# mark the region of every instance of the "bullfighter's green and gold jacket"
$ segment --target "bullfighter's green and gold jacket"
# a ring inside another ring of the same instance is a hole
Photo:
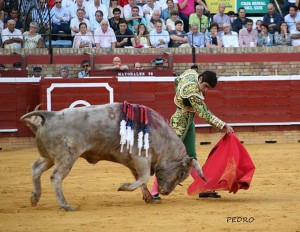
[[[204,102],[204,98],[203,93],[199,90],[198,75],[196,71],[189,69],[181,75],[175,79],[175,94],[174,101],[177,106],[177,110],[172,117],[170,123],[172,127],[176,132],[179,137],[183,140],[191,123],[193,122],[193,118],[195,113],[201,118],[211,125],[217,128],[221,129],[224,127],[225,123],[209,111],[206,106]]]

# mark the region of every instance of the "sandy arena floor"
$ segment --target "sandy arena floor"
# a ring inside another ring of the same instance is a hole
[[[283,231],[287,232],[300,231],[300,205],[299,201],[300,185],[300,143],[296,144],[281,144],[245,145],[257,167],[250,189],[246,191],[242,190],[236,194],[222,193],[222,199],[200,199],[195,196],[191,197],[186,195],[186,189],[191,182],[191,177],[183,183],[183,187],[178,186],[172,194],[163,198],[161,204],[149,205],[144,203],[139,189],[133,192],[118,192],[117,189],[121,183],[133,180],[130,171],[121,165],[103,161],[93,166],[82,159],[78,160],[70,174],[64,181],[64,193],[67,200],[76,208],[76,212],[65,212],[59,208],[51,187],[50,178],[51,169],[42,175],[42,187],[43,193],[38,206],[34,208],[30,206],[29,198],[32,189],[30,164],[38,158],[38,151],[34,148],[0,152],[0,189],[1,193],[0,202],[0,231],[32,231],[52,232],[57,231],[120,231],[124,232],[147,231],[181,232],[188,231],[194,232],[203,231]],[[199,160],[202,165],[212,147],[211,145],[199,148]],[[237,222],[227,221],[234,217],[242,217],[252,222]],[[152,178],[149,182],[150,187],[152,183]]]

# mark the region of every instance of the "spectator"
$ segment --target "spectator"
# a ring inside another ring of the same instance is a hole
[[[258,33],[262,32],[261,31],[261,26],[263,22],[261,21],[263,20],[258,20],[256,21],[256,25],[255,29],[257,32]]]
[[[257,45],[257,41],[258,37],[257,32],[256,30],[253,30],[253,20],[251,19],[249,19],[246,24],[246,28],[239,31],[239,43],[240,47],[250,47],[250,44],[252,47],[256,47]]]
[[[0,11],[0,45],[1,43],[1,38],[2,32],[4,28],[3,17],[4,19],[4,11]]]
[[[123,6],[122,8],[118,3],[118,0],[110,0],[108,13],[108,17],[109,19],[113,17],[114,17],[114,12],[113,14],[114,9],[119,9],[120,15],[119,17],[124,18],[123,10]]]
[[[179,16],[178,12],[175,10],[174,9],[171,13],[171,16],[168,20],[167,18],[166,25],[167,31],[170,32],[173,30],[175,30],[175,24],[176,20],[179,20],[180,19]],[[184,25],[184,22],[183,23]]]
[[[88,9],[89,20],[92,20],[95,16],[97,10],[98,10],[102,11],[103,15],[103,19],[109,20],[108,19],[108,9],[104,4],[100,4],[100,0],[95,0],[89,4]]]
[[[191,31],[187,33],[188,38],[189,42],[192,46],[198,47],[202,47],[201,48],[205,46],[204,38],[204,34],[201,32],[199,32],[198,25],[197,23],[192,23],[191,26]]]
[[[121,10],[118,8],[114,8],[113,11],[113,15],[114,15],[113,17],[109,19],[109,22],[110,26],[114,31],[115,33],[118,29],[119,31],[119,24],[123,22],[125,22],[125,20],[124,19],[120,17],[121,13]]]
[[[100,68],[100,70],[127,70],[130,68],[126,65],[122,65],[121,60],[119,57],[114,57],[113,60],[113,64],[112,66],[108,66]]]
[[[290,8],[291,7],[298,7],[298,8],[300,7],[299,4],[299,0],[286,0],[284,4],[281,7],[282,12],[283,16],[287,15]]]
[[[139,14],[139,7],[135,6],[134,5],[131,9],[131,13],[126,20],[126,21],[128,24],[128,28],[135,34],[137,34],[137,31],[138,25],[142,23],[143,24],[146,26],[146,20],[142,17]]]
[[[63,0],[62,5],[64,7],[68,9],[70,8],[68,7],[72,7],[70,6],[77,0]]]
[[[138,27],[138,32],[136,38],[135,36],[136,42],[136,47],[140,48],[144,47],[145,48],[149,48],[150,46],[150,42],[148,32],[144,24],[139,24]]]
[[[84,15],[83,17],[87,19],[88,17],[87,8],[83,0],[75,0],[77,1],[73,3],[69,6],[69,10],[70,18],[71,20],[79,15],[77,15],[78,13],[78,9],[80,9],[84,10]]]
[[[210,26],[210,30],[209,33],[207,33],[205,37],[205,41],[206,47],[212,48],[215,47],[223,47],[222,40],[219,35],[218,37],[219,25],[217,23],[213,22]]]
[[[233,22],[236,18],[236,13],[235,15],[234,11],[230,11],[226,14],[229,16],[231,24],[231,26]]]
[[[292,31],[296,29],[296,21],[300,20],[300,12],[298,12],[298,8],[295,6],[291,6],[289,10],[289,14],[284,17],[284,21],[287,23],[288,27],[289,30]]]
[[[97,10],[95,13],[95,17],[94,17],[90,20],[91,28],[91,32],[94,33],[95,33],[95,30],[101,27],[100,26],[100,25],[103,19],[103,12],[101,10]]]
[[[90,21],[88,19],[84,18],[85,12],[85,10],[83,9],[78,9],[77,12],[77,17],[76,17],[72,19],[70,24],[71,30],[71,35],[74,36],[79,32],[79,24],[83,22],[85,22],[87,26],[87,31],[90,31],[91,29],[90,25]]]
[[[206,11],[210,11],[209,10],[205,4],[202,0],[178,0],[179,10],[179,16],[182,20],[184,24],[184,31],[187,32],[189,31],[189,18],[192,13],[194,13],[195,3],[195,2],[202,6],[203,6]]]
[[[2,41],[4,45],[4,48],[13,48],[17,49],[21,48],[21,45],[23,41],[23,37],[21,32],[20,30],[15,28],[16,24],[16,22],[12,19],[7,21],[7,28],[2,31]]]
[[[88,77],[90,76],[90,72],[91,68],[90,63],[88,60],[83,60],[81,63],[81,67],[84,69],[80,71],[77,76],[79,77],[77,78],[83,78]]]
[[[278,30],[279,26],[282,21],[282,18],[280,14],[276,12],[275,11],[275,6],[271,3],[270,2],[267,6],[268,13],[263,17],[263,22],[267,24],[269,28],[269,33],[274,34]]]
[[[14,70],[21,71],[22,70],[22,66],[21,62],[17,62],[13,63],[13,66]]]
[[[0,63],[0,70],[6,70],[6,68],[4,64]]]
[[[141,7],[138,5],[136,5],[136,1],[134,0],[128,0],[128,4],[124,6],[124,17],[127,22],[128,22],[128,18],[130,18],[132,12],[132,8],[133,6],[137,6],[139,9],[139,15],[142,19],[143,17],[143,12],[142,7]]]
[[[275,45],[279,45],[284,46],[291,45],[291,35],[286,22],[281,22],[279,29],[275,34],[274,37]]]
[[[273,35],[272,35],[269,33],[268,32],[269,29],[267,24],[263,23],[261,26],[261,33],[258,34],[258,40],[257,44],[259,47],[264,46],[272,46],[273,44]]]
[[[151,46],[159,48],[167,48],[170,41],[169,33],[165,30],[163,30],[163,25],[161,21],[157,21],[155,24],[155,29],[150,32],[149,37]]]
[[[246,28],[246,24],[249,19],[245,17],[246,15],[246,11],[244,7],[240,7],[238,10],[238,17],[233,21],[232,26],[232,30],[237,33],[239,33],[240,30]]]
[[[219,27],[219,29],[218,29],[220,33],[223,31],[223,25],[224,23],[231,24],[231,22],[229,16],[224,13],[226,8],[226,7],[225,3],[220,3],[218,7],[218,13],[216,13],[213,17],[213,22],[217,23]]]
[[[208,21],[208,17],[203,14],[203,6],[199,5],[197,5],[196,8],[196,13],[192,13],[189,18],[189,24],[190,28],[193,23],[196,23],[200,32],[205,33],[207,29],[209,24]]]
[[[52,32],[55,36],[54,35],[54,39],[58,39],[57,34],[60,32],[58,31],[63,31],[64,33],[69,34],[71,33],[71,30],[69,24],[70,19],[69,15],[68,10],[66,7],[62,7],[62,0],[55,0],[55,5],[51,10],[50,12],[51,16],[52,28]]]
[[[64,78],[70,78],[69,74],[69,70],[67,66],[63,66],[63,68],[62,66],[59,73],[59,77]]]
[[[135,40],[135,36],[132,32],[132,31],[127,28],[127,26],[126,22],[124,22],[119,25],[120,29],[116,31],[117,42],[116,45],[117,48],[131,47],[135,47],[136,45]]]
[[[165,64],[167,60],[161,57],[158,57],[154,59],[150,62],[155,65],[155,69],[160,70],[164,70],[162,69],[168,68],[163,64]]]
[[[145,20],[150,20],[152,16],[154,10],[158,10],[159,12],[159,17],[161,13],[160,6],[155,2],[153,1],[155,0],[147,0],[145,5],[142,8],[144,16],[147,19]]]
[[[24,32],[24,28],[22,20],[20,18],[19,11],[15,8],[11,8],[9,12],[9,16],[3,19],[4,26],[3,28],[5,29],[9,26],[7,25],[9,20],[14,20],[16,23],[15,28],[21,31],[22,34]]]
[[[178,8],[174,6],[176,5],[174,4],[173,0],[167,0],[167,8],[163,9],[161,13],[161,16],[160,17],[166,21],[167,19],[171,18],[171,12],[175,10],[176,11],[178,12]]]
[[[42,36],[39,34],[37,32],[39,28],[39,26],[37,22],[31,22],[30,24],[29,31],[24,32],[23,34],[24,48],[44,48],[45,46]]]
[[[299,19],[296,23],[296,29],[290,33],[293,34],[291,35],[292,41],[292,46],[300,46],[300,21]]]
[[[140,65],[142,64],[138,62],[135,62],[134,65],[134,69],[138,70],[142,70],[144,68]]]
[[[170,47],[190,47],[189,41],[188,38],[187,33],[183,31],[183,23],[181,20],[177,20],[175,23],[175,30],[171,31],[170,34]]]
[[[33,74],[32,78],[41,78],[41,76],[42,68],[37,66],[33,68]]]
[[[195,64],[193,64],[190,69],[192,69],[196,71],[197,73],[199,69],[197,65]]]
[[[160,0],[156,2],[159,2],[161,10],[162,11],[163,11],[168,8],[168,6],[169,0]],[[178,13],[178,0],[172,0],[172,4],[174,7],[173,9],[169,8],[170,9],[169,14],[172,10],[176,10]],[[166,20],[165,18],[161,17],[162,18],[165,20]]]
[[[113,48],[113,50],[116,46],[116,37],[114,32],[112,28],[109,27],[109,24],[107,20],[103,19],[100,25],[100,28],[96,29],[96,30],[94,34],[94,40],[97,48]]]
[[[160,13],[159,10],[154,10],[152,14],[152,17],[149,19],[148,17],[146,25],[148,33],[149,32],[151,32],[155,27],[156,22],[160,21],[162,25],[162,29],[165,30],[166,30],[166,26],[164,20],[159,18],[160,17]]]
[[[223,26],[223,30],[224,30],[222,34],[221,33],[222,42],[224,47],[239,47],[238,33],[234,31],[231,31],[231,25],[226,23],[224,23]]]
[[[79,25],[79,31],[75,36],[73,42],[73,48],[81,48],[90,47],[90,48],[95,46],[95,43],[93,35],[91,32],[87,31],[87,25],[85,22],[81,22]]]
[[[50,34],[50,24],[48,4],[46,1],[47,0],[39,0],[39,3],[38,8],[34,8],[31,12],[31,17],[33,22],[37,22],[39,24],[39,28],[42,30],[38,31],[42,34]]]

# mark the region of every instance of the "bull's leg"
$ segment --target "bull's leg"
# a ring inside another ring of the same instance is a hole
[[[46,158],[40,157],[39,159],[32,164],[32,173],[33,187],[33,191],[31,197],[31,204],[32,206],[36,206],[40,198],[41,194],[41,183],[40,178],[43,172],[44,172],[50,168],[54,165],[53,161],[49,158],[48,159]]]
[[[150,162],[147,158],[143,157],[135,157],[133,161],[131,162],[133,162],[134,172],[137,174],[134,174],[136,181],[132,183],[125,183],[120,186],[118,190],[119,191],[133,191],[144,184],[146,185],[150,177]]]
[[[60,207],[66,210],[67,211],[73,211],[74,209],[72,206],[67,203],[63,194],[62,187],[62,182],[64,178],[68,175],[75,161],[72,160],[71,157],[64,156],[64,159],[59,160],[55,165],[54,171],[53,172],[51,176],[51,180],[53,185],[54,191]]]
[[[143,184],[141,187],[142,192],[143,196],[143,200],[147,203],[158,203],[161,201],[158,201],[154,200],[154,199],[151,194],[149,190],[148,189],[146,184]]]
[[[154,200],[150,192],[147,187],[147,184],[142,184],[141,189],[143,197],[143,200],[147,203],[155,203],[158,202]],[[136,180],[138,179],[138,175],[136,171],[135,170],[131,170],[132,173]]]

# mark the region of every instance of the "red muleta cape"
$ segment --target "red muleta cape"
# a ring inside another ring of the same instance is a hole
[[[250,185],[255,169],[255,167],[248,153],[235,134],[231,133],[232,134],[226,134],[215,146],[210,153],[203,167],[203,172],[208,182],[203,181],[199,175],[189,187],[188,190],[188,194],[191,195],[197,194],[200,192],[209,192],[215,190],[227,190],[230,192],[236,193],[240,189],[248,189]]]

